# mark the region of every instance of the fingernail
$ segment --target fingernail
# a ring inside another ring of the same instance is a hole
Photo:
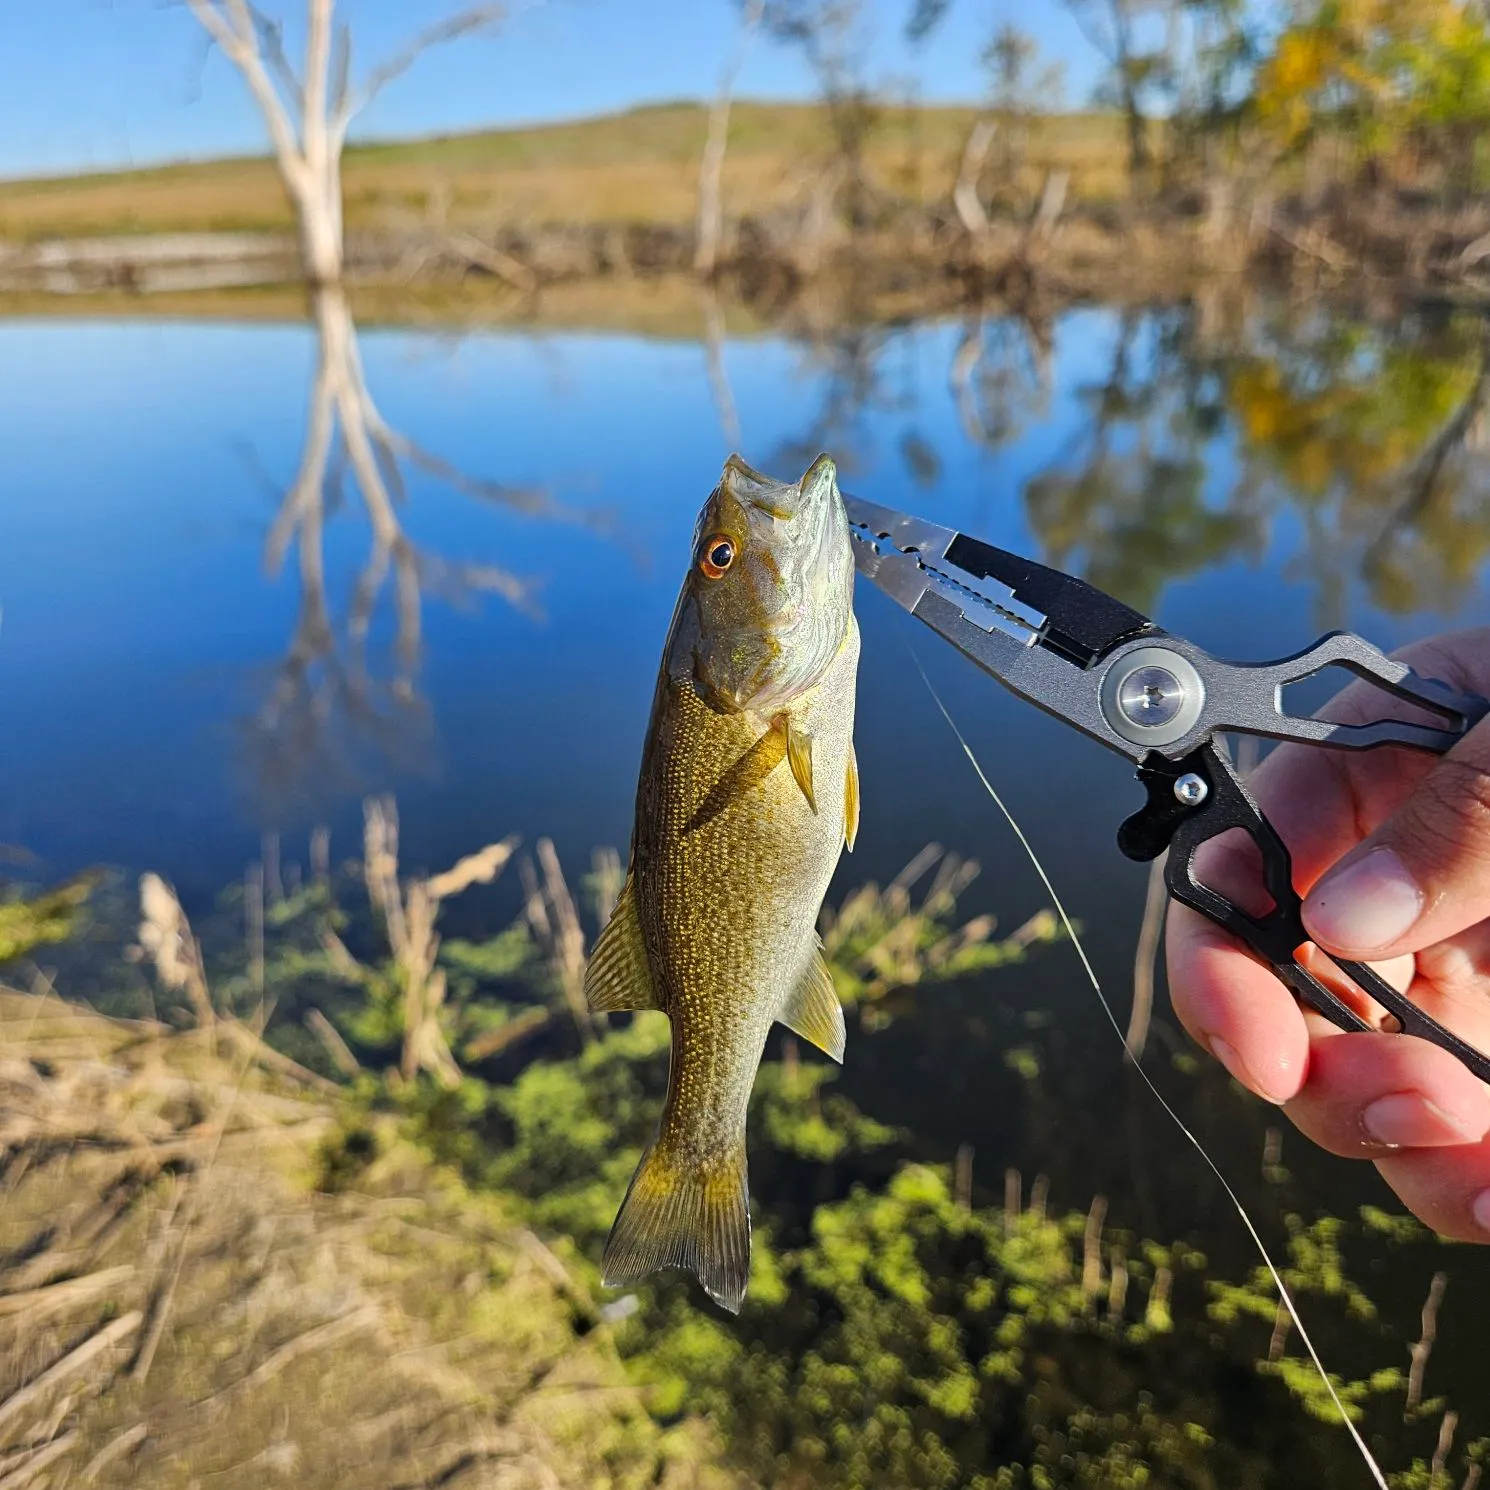
[[[1490,1234],[1490,1189],[1480,1193],[1473,1203],[1472,1209],[1474,1218],[1479,1227],[1486,1232]]]
[[[1337,951],[1364,954],[1383,948],[1399,939],[1415,924],[1424,909],[1425,895],[1392,849],[1381,847],[1327,875],[1312,889],[1303,906],[1303,919],[1313,940]]]
[[[1259,1094],[1266,1100],[1281,1106],[1284,1099],[1266,1091],[1248,1069],[1233,1046],[1220,1037],[1207,1036],[1207,1044],[1212,1054],[1224,1065],[1231,1075],[1249,1089]]]
[[[1363,1111],[1362,1122],[1367,1135],[1375,1142],[1392,1147],[1419,1147],[1450,1146],[1478,1140],[1484,1133],[1468,1131],[1459,1121],[1432,1102],[1414,1092],[1403,1092],[1382,1097],[1369,1104]]]

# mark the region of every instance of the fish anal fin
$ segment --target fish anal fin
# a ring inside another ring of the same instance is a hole
[[[858,831],[860,815],[860,785],[855,750],[850,742],[846,767],[844,807],[844,843],[849,852],[853,850]]]
[[[596,942],[585,971],[584,992],[588,1007],[595,1012],[619,1012],[663,1008],[651,973],[636,907],[632,879],[628,877],[609,920]]]
[[[820,950],[816,950],[798,982],[786,999],[778,1018],[781,1023],[841,1064],[843,1059],[846,1039],[844,1016],[829,970]]]
[[[738,1313],[747,1287],[750,1255],[750,1225],[744,1136],[742,1132],[735,1150],[717,1165],[702,1167],[680,1165],[659,1142],[648,1148],[638,1165],[607,1242],[602,1265],[604,1285],[611,1287],[633,1284],[659,1269],[678,1267],[692,1273],[715,1303],[732,1313]]]
[[[813,776],[813,737],[793,723],[786,713],[777,716],[776,726],[785,736],[787,758],[793,775],[812,811],[816,814],[817,808],[815,798]]]

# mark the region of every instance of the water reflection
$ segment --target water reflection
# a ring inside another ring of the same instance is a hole
[[[1195,310],[1120,315],[1106,372],[1078,388],[1087,416],[1075,451],[1025,482],[1023,494],[1030,523],[1047,557],[1152,612],[1168,582],[1232,559],[1260,560],[1281,519],[1299,522],[1304,541],[1286,574],[1311,586],[1320,625],[1343,625],[1352,585],[1363,583],[1372,604],[1393,614],[1455,614],[1471,597],[1490,546],[1490,516],[1483,461],[1487,331],[1479,316],[1411,317],[1391,328],[1350,321],[1316,310],[1300,318],[1288,307],[1268,308],[1246,320],[1239,334],[1208,334]]]
[[[197,860],[204,890],[235,877],[265,828],[297,834],[328,818],[352,828],[367,790],[398,790],[415,832],[432,825],[431,863],[465,852],[470,821],[555,838],[566,857],[625,840],[645,710],[695,512],[741,430],[746,457],[769,469],[800,469],[824,447],[841,459],[850,489],[952,522],[1086,576],[1224,655],[1280,655],[1306,642],[1314,625],[1345,622],[1387,645],[1484,612],[1479,580],[1490,557],[1485,329],[1466,311],[1419,311],[1383,320],[1265,301],[1035,314],[726,335],[724,306],[704,300],[699,341],[563,332],[461,332],[458,358],[410,360],[438,340],[419,332],[359,333],[338,291],[315,297],[308,393],[284,396],[306,374],[307,342],[300,328],[11,325],[9,338],[14,478],[5,519],[6,699],[33,726],[14,737],[0,839],[29,843],[58,877],[100,858],[155,869],[173,852]],[[895,782],[915,767],[903,707],[879,710],[866,688],[862,755]],[[859,877],[887,873],[948,826],[930,820],[882,839],[883,864],[855,863]],[[69,413],[85,395],[111,460],[64,448]],[[248,438],[275,479],[248,481],[236,453]],[[1030,787],[1030,800],[1064,829],[1070,808]],[[1106,818],[1076,836],[1109,852]],[[881,631],[874,656],[892,667],[895,642]],[[1024,710],[1010,727],[1031,740],[1040,726]],[[292,581],[265,587],[257,559]],[[879,619],[865,596],[866,647]]]
[[[269,692],[253,723],[250,751],[266,803],[284,804],[307,778],[345,784],[356,777],[356,758],[369,750],[390,764],[409,763],[427,738],[430,722],[417,687],[426,593],[459,607],[478,595],[496,595],[527,615],[537,615],[536,583],[504,566],[441,554],[412,541],[399,514],[408,496],[403,467],[415,468],[462,495],[520,514],[572,521],[580,517],[545,489],[476,478],[389,425],[368,387],[355,324],[344,288],[338,283],[310,287],[309,295],[316,350],[298,469],[270,526],[263,551],[266,572],[275,578],[293,550],[298,565],[299,603],[293,634]],[[345,505],[349,476],[367,522],[370,542],[343,618],[334,619],[328,597],[325,546],[326,521]],[[393,626],[390,666],[383,671],[369,662],[368,639],[375,612],[390,591]],[[599,527],[599,515],[583,519]]]
[[[969,441],[995,450],[1009,442],[1024,427],[1047,416],[1054,378],[1050,324],[1012,316],[988,317],[979,313],[965,321],[949,370],[949,382],[963,432]]]

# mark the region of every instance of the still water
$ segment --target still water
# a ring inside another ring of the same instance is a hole
[[[292,547],[280,572],[265,572],[265,538],[301,458],[314,337],[302,326],[36,321],[0,324],[0,699],[0,840],[37,856],[26,875],[44,881],[96,862],[167,875],[191,910],[206,905],[277,834],[287,862],[325,822],[336,853],[356,853],[364,793],[397,793],[406,866],[438,869],[504,833],[549,837],[576,870],[598,845],[625,846],[652,682],[698,509],[732,446],[775,476],[797,476],[820,448],[835,455],[845,487],[1082,573],[1212,651],[1244,660],[1288,655],[1331,626],[1350,626],[1387,649],[1436,630],[1489,621],[1490,498],[1479,326],[1461,315],[1418,311],[1382,324],[1285,304],[1225,318],[1186,309],[1073,309],[1038,327],[1005,320],[912,324],[794,340],[769,334],[702,344],[585,333],[364,331],[361,358],[384,419],[437,459],[409,467],[399,516],[416,554],[422,629],[415,648],[387,584],[371,614],[362,671],[354,619],[370,538],[354,483],[332,479],[325,512],[324,633],[316,627],[317,571]],[[1012,928],[1044,904],[1039,885],[938,715],[912,660],[920,657],[1085,930],[1100,976],[1125,1004],[1147,873],[1118,855],[1113,832],[1142,797],[1119,760],[1012,699],[867,589],[858,600],[864,642],[857,737],[864,806],[859,842],[830,895],[891,875],[931,840],[984,865],[964,905]],[[907,1125],[931,1158],[974,1146],[980,1194],[1000,1194],[1005,1164],[1051,1173],[1053,1201],[1082,1207],[1097,1189],[1115,1195],[1113,1218],[1149,1232],[1190,1233],[1244,1266],[1249,1255],[1219,1193],[1123,1074],[1120,1053],[1067,949],[1048,948],[1025,967],[936,997],[850,1058],[844,1088],[877,1118]],[[1226,1168],[1255,1182],[1266,1112],[1208,1073],[1182,1096]],[[1300,1191],[1335,1211],[1388,1196],[1370,1171],[1308,1154],[1288,1140]],[[1008,1071],[1006,1049],[1032,1023],[1042,1029],[1047,1072],[1031,1090]],[[1483,1258],[1456,1251],[1455,1276],[1490,1275]],[[1162,1026],[1152,1047],[1161,1066],[1183,1042]],[[1442,1370],[1473,1344],[1446,1331]],[[1415,1309],[1424,1280],[1405,1280],[1401,1308]]]

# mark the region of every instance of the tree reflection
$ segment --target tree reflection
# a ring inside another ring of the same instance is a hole
[[[835,330],[814,329],[802,344],[806,373],[816,381],[819,390],[815,406],[801,433],[783,442],[768,456],[767,469],[791,470],[803,468],[823,450],[832,451],[841,472],[850,475],[863,466],[860,452],[868,442],[868,431],[862,426],[866,415],[890,412],[914,402],[914,395],[896,395],[887,386],[885,361],[891,338],[885,327],[854,326]]]
[[[1463,604],[1490,552],[1490,470],[1481,459],[1489,384],[1486,325],[1477,317],[1407,318],[1389,327],[1354,322],[1322,309],[1300,317],[1291,305],[1251,318],[1233,334],[1208,333],[1189,309],[1121,316],[1105,378],[1076,391],[1089,412],[1074,453],[1030,479],[1024,493],[1028,518],[1049,559],[1151,612],[1168,581],[1229,560],[1260,557],[1286,514],[1298,520],[1303,541],[1287,572],[1312,588],[1321,625],[1341,625],[1356,585],[1383,610],[1453,612]]]
[[[1050,562],[1075,571],[1138,608],[1152,613],[1167,581],[1204,569],[1240,553],[1258,553],[1264,530],[1247,488],[1241,486],[1230,503],[1207,500],[1212,438],[1221,417],[1214,378],[1190,356],[1194,327],[1188,312],[1166,313],[1146,321],[1130,310],[1120,318],[1105,379],[1076,390],[1089,414],[1072,456],[1031,478],[1024,491],[1028,519]],[[1149,331],[1152,349],[1140,345],[1140,331]]]
[[[948,361],[947,388],[959,428],[969,443],[994,452],[1008,449],[1050,415],[1056,387],[1079,405],[1078,428],[1058,458],[1026,480],[1020,496],[1043,559],[1074,572],[1152,614],[1170,582],[1234,560],[1257,561],[1279,539],[1296,548],[1284,573],[1312,590],[1320,624],[1341,625],[1357,592],[1386,612],[1453,612],[1463,606],[1490,554],[1490,464],[1482,458],[1490,431],[1490,327],[1478,315],[1418,313],[1379,323],[1353,317],[1336,307],[1280,302],[1221,315],[1205,303],[1114,312],[1102,373],[1084,383],[1062,385],[1051,328],[1024,317],[973,312],[962,321]],[[807,355],[820,392],[805,432],[772,455],[782,466],[800,464],[822,448],[862,463],[884,415],[909,405],[917,422],[898,441],[899,461],[915,487],[933,493],[950,467],[927,434],[934,426],[923,387],[903,396],[886,391],[899,333],[858,328],[810,338]]]
[[[1486,395],[1487,326],[1478,317],[1461,316],[1436,324],[1410,317],[1390,331],[1316,317],[1264,326],[1227,370],[1227,397],[1243,456],[1267,490],[1274,511],[1291,507],[1303,520],[1305,543],[1297,568],[1316,585],[1323,621],[1338,623],[1350,583],[1361,578],[1373,603],[1393,613],[1427,609],[1447,614],[1461,606],[1490,550],[1490,516],[1484,464],[1478,457]]]
[[[1024,426],[1047,415],[1052,387],[1052,346],[1049,324],[1020,317],[987,317],[980,312],[965,321],[949,371],[949,385],[964,433],[970,441],[994,450],[1008,443]]]
[[[398,513],[407,498],[405,471],[420,471],[454,490],[519,513],[600,524],[600,516],[574,513],[541,489],[476,479],[387,424],[368,390],[352,315],[342,286],[330,283],[310,289],[317,353],[299,469],[279,505],[265,544],[265,567],[274,576],[294,552],[301,595],[294,632],[263,703],[252,721],[250,748],[254,777],[272,807],[281,809],[297,794],[359,785],[359,760],[368,755],[384,766],[409,766],[428,744],[430,723],[417,686],[426,595],[459,604],[482,594],[495,594],[520,609],[536,613],[535,583],[499,565],[473,562],[430,551],[411,540]],[[368,521],[371,540],[343,616],[335,617],[328,591],[325,542],[328,519],[344,504],[348,475]],[[383,597],[392,593],[392,637],[388,664],[382,667],[370,656],[370,637]]]

